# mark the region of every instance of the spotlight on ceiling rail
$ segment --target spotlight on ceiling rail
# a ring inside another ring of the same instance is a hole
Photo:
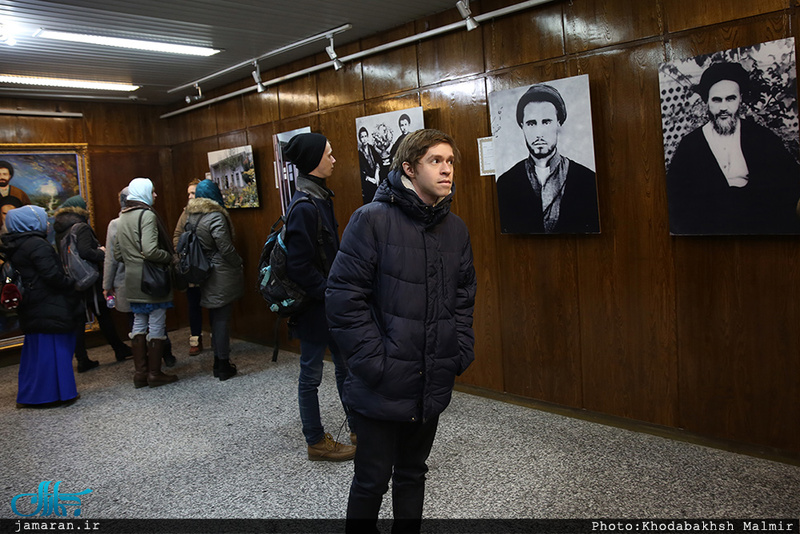
[[[469,0],[459,0],[456,2],[456,6],[460,14],[465,21],[467,31],[471,31],[479,27],[479,23],[471,16],[471,11],[468,5]]]

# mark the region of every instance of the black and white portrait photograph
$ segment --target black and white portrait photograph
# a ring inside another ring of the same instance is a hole
[[[357,139],[363,204],[371,202],[379,184],[387,177],[396,151],[402,141],[408,133],[424,128],[422,107],[405,109],[363,117],[356,119]]]
[[[670,230],[671,235],[763,235],[800,233],[800,218],[797,213],[800,190],[796,64],[794,39],[784,39],[660,64],[659,78]]]
[[[299,175],[299,171],[295,165],[284,158],[283,150],[288,143],[295,135],[312,132],[310,126],[300,128],[285,132],[278,133],[273,135],[274,160],[275,186],[279,191],[281,202],[282,212],[285,216],[295,191],[295,178]]]
[[[595,159],[588,74],[491,93],[489,97],[501,233],[506,234],[588,234],[600,232],[595,166]]]

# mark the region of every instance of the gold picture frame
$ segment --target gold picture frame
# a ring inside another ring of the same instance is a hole
[[[93,213],[93,201],[90,183],[88,152],[88,144],[0,144],[0,160],[10,163],[15,169],[10,184],[25,193],[31,204],[38,205],[45,209],[51,219],[64,201],[73,196],[80,195],[86,200],[88,211]],[[20,346],[24,340],[15,315],[0,315],[0,350]],[[48,239],[54,244],[54,234],[51,228],[48,224]],[[97,329],[96,321],[87,324],[87,331]]]

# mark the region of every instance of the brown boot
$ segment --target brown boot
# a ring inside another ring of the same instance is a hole
[[[198,336],[189,336],[189,356],[195,356],[201,353],[203,349],[202,340],[202,334]]]
[[[334,440],[330,434],[326,433],[322,440],[313,445],[308,445],[308,459],[314,461],[330,461],[334,462],[350,460],[354,458],[356,450],[356,446],[342,444]]]
[[[138,334],[132,337],[132,349],[135,373],[134,376],[134,384],[135,388],[140,388],[148,386],[148,379],[147,381],[148,369],[147,342],[145,334]]]
[[[174,375],[165,374],[161,372],[161,364],[165,346],[165,339],[151,339],[148,343],[148,352],[147,350],[148,366],[147,382],[150,388],[157,387],[177,381],[178,377]]]

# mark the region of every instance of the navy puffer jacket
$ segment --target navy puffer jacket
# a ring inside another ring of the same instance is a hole
[[[344,233],[340,249],[329,275],[326,297],[326,308],[331,332],[347,361],[348,371],[343,402],[362,415],[380,420],[411,421],[426,420],[441,413],[450,402],[455,377],[465,371],[474,358],[472,319],[476,287],[472,252],[467,227],[460,218],[449,212],[453,192],[434,207],[424,204],[412,189],[403,184],[403,174],[394,170],[378,189],[373,202],[358,209],[352,216]]]

